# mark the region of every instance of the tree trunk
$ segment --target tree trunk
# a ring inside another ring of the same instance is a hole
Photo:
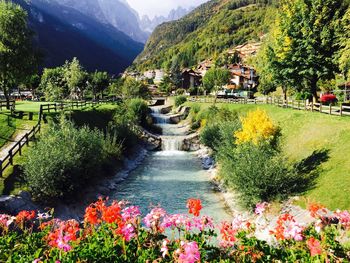
[[[6,102],[6,109],[9,110],[10,110],[10,97],[6,88],[4,89],[3,89]]]
[[[317,78],[313,78],[310,83],[310,91],[316,103],[318,101],[317,88],[317,80],[318,82]]]
[[[282,87],[284,99],[286,102],[287,98],[287,88],[286,87]]]

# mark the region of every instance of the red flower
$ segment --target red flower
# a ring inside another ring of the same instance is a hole
[[[113,202],[113,204],[112,205],[108,207],[104,207],[103,211],[102,212],[102,220],[107,223],[116,223],[118,224],[121,220],[122,216],[121,215],[121,208],[117,202]]]
[[[311,203],[310,205],[309,203],[308,209],[309,211],[311,216],[315,218],[321,217],[320,216],[319,212],[327,213],[327,212],[324,206],[316,203]]]
[[[320,241],[316,239],[313,237],[311,237],[307,242],[308,247],[310,251],[311,256],[315,256],[323,254],[322,253],[322,249]]]
[[[231,224],[227,222],[222,222],[222,224],[220,227],[220,231],[222,242],[221,240],[221,244],[224,248],[225,247],[233,246],[236,241],[236,236],[237,230],[233,228],[232,224]]]
[[[20,211],[16,217],[16,222],[18,223],[22,223],[26,221],[29,221],[35,218],[36,214],[35,211],[21,211],[21,213]]]
[[[194,215],[195,216],[199,216],[200,214],[200,210],[202,209],[201,200],[199,199],[189,199],[187,203],[187,208],[189,209],[189,213]]]
[[[335,95],[333,94],[325,94],[321,96],[320,100],[322,103],[326,103],[335,102],[337,99]]]

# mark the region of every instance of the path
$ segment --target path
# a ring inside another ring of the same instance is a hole
[[[30,132],[30,128],[26,126],[24,127],[23,127],[19,130],[17,130],[10,140],[1,148],[0,149],[0,160],[3,160],[7,155],[10,149],[28,132]]]

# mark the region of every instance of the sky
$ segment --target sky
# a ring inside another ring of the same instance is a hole
[[[191,7],[195,7],[209,0],[127,0],[130,6],[138,12],[140,16],[147,15],[151,18],[155,16],[156,15],[168,15],[168,14],[171,10],[180,6],[187,8]]]

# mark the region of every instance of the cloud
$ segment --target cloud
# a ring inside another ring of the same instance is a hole
[[[127,1],[131,7],[135,9],[141,16],[146,14],[147,15],[151,17],[155,16],[156,15],[166,15],[170,12],[169,11],[180,6],[188,8],[189,7],[193,6],[197,6],[202,3],[208,1],[206,0],[127,0]]]

